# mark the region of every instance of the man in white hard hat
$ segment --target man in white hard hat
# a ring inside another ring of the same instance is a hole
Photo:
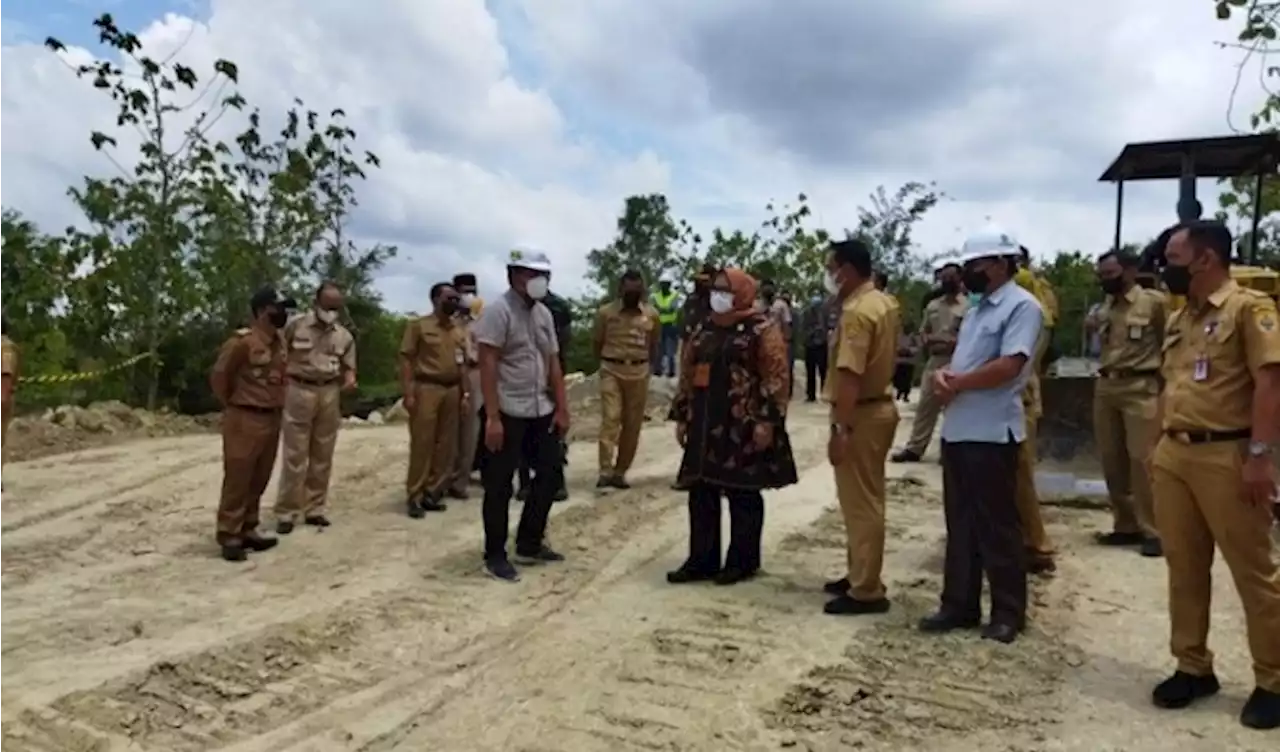
[[[991,617],[982,637],[1011,643],[1025,627],[1027,598],[1026,567],[1016,495],[1016,478],[1020,444],[1027,438],[1022,394],[1042,323],[1041,309],[1033,295],[1012,282],[1019,246],[1007,232],[991,226],[966,240],[960,258],[965,288],[980,296],[977,304],[964,315],[950,365],[935,374],[933,387],[945,409],[941,432],[947,536],[941,609],[919,623],[924,632],[942,632],[979,626],[983,575],[988,579],[991,595]]]

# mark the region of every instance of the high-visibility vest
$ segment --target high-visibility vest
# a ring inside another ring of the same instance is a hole
[[[659,311],[659,323],[665,325],[673,325],[677,322],[678,314],[678,310],[676,306],[677,294],[674,290],[664,296],[661,292],[656,292],[652,295],[655,308]]]

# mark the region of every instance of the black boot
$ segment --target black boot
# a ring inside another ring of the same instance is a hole
[[[1215,675],[1199,676],[1177,670],[1173,675],[1156,686],[1152,693],[1152,702],[1158,707],[1166,709],[1183,709],[1197,700],[1214,695],[1220,691],[1220,684]]]
[[[1268,691],[1261,688],[1255,688],[1243,708],[1240,717],[1241,724],[1249,728],[1261,730],[1268,730],[1280,728],[1280,693]]]

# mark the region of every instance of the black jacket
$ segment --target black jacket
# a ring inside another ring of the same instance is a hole
[[[559,354],[558,358],[563,371],[566,366],[567,349],[570,343],[573,314],[572,306],[568,300],[553,293],[549,292],[543,301],[552,315],[556,333]]]

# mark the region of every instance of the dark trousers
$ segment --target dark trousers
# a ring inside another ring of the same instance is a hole
[[[662,324],[660,331],[658,357],[654,359],[652,367],[652,375],[672,377],[676,375],[680,334],[677,324]]]
[[[689,491],[690,553],[685,567],[691,571],[713,573],[721,570],[721,496],[727,497],[730,517],[730,540],[727,553],[724,558],[724,569],[735,569],[745,572],[755,572],[761,567],[761,538],[764,519],[764,503],[762,494],[758,491],[727,489],[699,482]]]
[[[1020,627],[1025,624],[1027,600],[1027,581],[1021,527],[1016,502],[1016,481],[1019,444],[1012,441],[1005,444],[974,442],[942,442],[945,517],[947,530],[942,611],[957,618],[977,618],[981,611],[980,600],[984,572],[988,581],[991,595],[991,621]]]
[[[560,459],[555,465],[553,489],[559,490],[565,488],[565,476],[564,467],[568,462],[568,452],[567,441],[562,438],[559,445],[560,451]],[[519,489],[530,488],[532,474],[529,460],[522,456],[518,466]]]
[[[818,389],[825,387],[828,364],[828,351],[826,345],[808,345],[805,350],[806,376],[806,400],[811,401],[816,401]]]
[[[909,362],[900,362],[896,364],[893,376],[893,384],[896,398],[903,401],[907,400],[911,391],[914,374],[914,364]]]
[[[505,559],[509,520],[509,508],[513,492],[513,477],[522,457],[533,470],[529,497],[523,506],[516,536],[516,551],[536,551],[542,546],[555,488],[554,482],[560,465],[560,436],[552,431],[553,419],[552,415],[529,419],[513,417],[503,414],[504,442],[500,450],[487,454],[482,472],[484,495],[482,512],[485,532],[485,560]]]

